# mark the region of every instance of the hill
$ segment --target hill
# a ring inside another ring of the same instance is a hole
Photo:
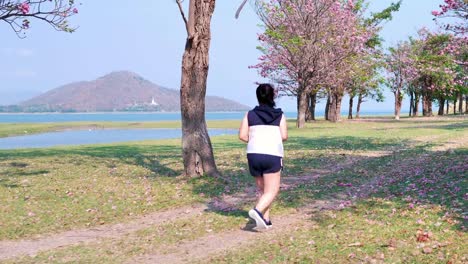
[[[20,104],[21,108],[31,111],[65,111],[87,112],[104,111],[180,111],[180,95],[178,90],[170,89],[157,85],[132,72],[124,71],[120,71],[111,73],[92,81],[84,81],[67,84],[49,91],[24,102]],[[206,111],[243,111],[249,109],[249,107],[225,98],[214,96],[206,96]]]

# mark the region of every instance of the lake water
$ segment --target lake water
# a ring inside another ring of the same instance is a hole
[[[166,113],[129,113],[120,112],[116,113],[43,113],[31,114],[27,113],[9,114],[0,114],[0,123],[37,123],[60,122],[74,122],[79,121],[96,122],[103,121],[126,122],[136,122],[169,121],[176,121],[181,120],[181,114],[176,112]],[[241,120],[246,112],[215,112],[213,113],[206,113],[206,120]]]
[[[181,120],[181,114],[176,112],[166,113],[132,113],[118,112],[116,113],[42,113],[32,114],[26,113],[0,114],[0,123],[38,123],[61,122],[74,122],[79,121],[96,122],[103,121],[126,122],[135,122],[168,121]],[[207,120],[241,120],[246,112],[209,112],[205,114]],[[362,115],[380,115],[391,114],[391,112],[363,112]],[[287,118],[296,118],[296,112],[286,112],[285,114]],[[317,112],[316,117],[323,117],[323,112]],[[342,116],[347,116],[347,113],[342,112]]]
[[[98,130],[79,130],[45,133],[30,135],[0,138],[0,149],[10,149],[33,148],[51,147],[55,146],[76,145],[125,142],[131,141],[152,140],[174,138],[181,138],[181,129],[100,129]],[[238,133],[236,129],[209,129],[210,136],[225,135]]]
[[[47,147],[66,145],[79,145],[88,144],[111,143],[145,140],[152,140],[174,138],[181,138],[181,129],[100,129],[98,130],[80,130],[56,132],[0,138],[0,149],[34,148]],[[181,119],[180,113],[124,113],[46,113],[30,114],[26,113],[16,114],[0,114],[0,126],[10,123],[43,123],[66,122],[75,122],[79,121],[88,122],[98,122],[102,121],[119,122],[142,122],[165,121],[177,121]],[[206,114],[206,120],[241,120],[246,112],[211,112]],[[226,134],[235,134],[238,130],[228,129],[210,129],[209,132],[211,136]],[[362,115],[380,115],[389,114],[388,112],[369,112]],[[285,112],[287,118],[296,118],[296,113],[292,112]],[[316,113],[317,117],[323,116],[323,113]]]

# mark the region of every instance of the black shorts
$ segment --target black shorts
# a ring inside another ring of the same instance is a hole
[[[265,174],[270,173],[274,173],[279,172],[282,168],[282,157],[264,154],[260,154],[249,153],[247,156],[250,174],[255,177],[261,177]]]

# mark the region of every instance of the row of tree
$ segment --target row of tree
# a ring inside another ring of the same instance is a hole
[[[459,103],[459,109],[454,109],[454,113],[458,112],[463,115],[463,99],[468,96],[467,77],[467,66],[466,61],[468,54],[468,47],[466,37],[459,37],[446,33],[433,33],[427,30],[420,30],[418,38],[411,39],[407,41],[399,43],[396,47],[390,48],[390,53],[386,56],[387,82],[395,97],[395,118],[399,120],[403,96],[406,92],[410,98],[410,116],[418,116],[419,112],[418,106],[421,100],[422,104],[422,112],[423,116],[433,116],[433,102],[437,103],[439,107],[438,115],[444,115],[448,109],[448,105],[444,112],[444,108],[451,100],[455,106],[458,99]]]
[[[440,6],[441,10],[432,12],[438,22],[442,18],[450,17],[456,20],[449,24],[440,24],[442,30],[431,32],[424,28],[419,30],[417,38],[411,38],[407,41],[401,42],[395,47],[390,48],[385,60],[387,73],[387,84],[393,92],[395,99],[395,118],[399,120],[403,96],[406,92],[410,98],[409,116],[418,116],[419,112],[418,106],[422,100],[422,116],[433,116],[432,106],[434,101],[439,105],[438,115],[448,114],[449,108],[449,102],[453,102],[453,112],[463,114],[468,111],[468,79],[467,75],[468,43],[467,33],[468,7],[468,0],[445,0],[445,4]],[[465,99],[465,110],[463,110],[463,103]],[[458,100],[458,110],[456,107]]]
[[[399,10],[401,2],[393,3],[383,11],[366,17],[368,4],[366,0],[345,1],[335,0],[274,0],[268,2],[258,1],[256,7],[257,12],[265,26],[265,32],[258,37],[261,44],[259,48],[263,53],[258,64],[251,67],[257,68],[262,76],[269,78],[276,83],[281,94],[297,97],[297,128],[303,128],[307,120],[314,120],[317,100],[327,98],[325,113],[326,119],[335,122],[340,119],[341,105],[345,93],[351,94],[351,108],[354,97],[358,95],[358,109],[365,98],[370,96],[381,99],[380,84],[382,80],[378,74],[381,65],[382,52],[380,47],[381,41],[378,34],[381,29],[381,23],[392,18],[392,13]]]
[[[466,8],[467,4],[465,0],[446,0],[446,5],[441,5],[441,12],[432,12],[439,18],[456,15],[466,22],[453,25],[444,25],[445,29],[457,32],[432,33],[426,30],[420,30],[418,38],[403,42],[385,52],[379,37],[382,22],[392,19],[392,13],[399,10],[401,2],[394,3],[380,12],[366,16],[369,3],[365,0],[273,0],[268,2],[256,1],[256,10],[264,24],[265,30],[259,37],[261,54],[259,63],[251,67],[257,69],[262,76],[270,79],[276,84],[281,95],[297,97],[297,128],[303,128],[306,121],[315,119],[315,107],[319,99],[326,99],[325,119],[335,122],[340,120],[341,105],[344,95],[348,93],[350,100],[348,118],[353,118],[352,111],[355,97],[357,97],[357,118],[363,101],[369,97],[378,101],[383,101],[382,87],[388,86],[395,95],[395,116],[399,119],[403,94],[410,94],[412,115],[417,115],[420,98],[423,104],[423,115],[428,116],[432,115],[432,103],[435,99],[441,106],[448,100],[462,100],[466,94],[466,45],[467,41],[463,27],[467,21]]]
[[[444,25],[445,29],[453,32],[460,37],[427,33],[421,39],[401,44],[385,56],[382,51],[378,35],[381,28],[381,23],[392,18],[392,13],[399,10],[400,2],[394,3],[384,10],[366,17],[368,2],[364,0],[273,0],[267,1],[255,0],[257,11],[265,26],[265,31],[259,38],[264,53],[256,67],[264,77],[268,77],[277,83],[282,94],[296,96],[298,100],[298,110],[297,127],[303,127],[307,119],[314,119],[315,106],[318,99],[327,97],[326,118],[332,121],[340,120],[341,102],[345,93],[350,94],[351,108],[354,96],[358,96],[358,110],[365,97],[381,98],[380,87],[384,80],[378,73],[387,62],[389,71],[387,82],[393,87],[400,87],[397,98],[403,97],[403,88],[413,94],[413,102],[419,100],[415,93],[420,92],[427,104],[427,111],[431,111],[432,100],[441,93],[438,88],[443,87],[444,98],[453,93],[453,86],[466,87],[466,74],[459,69],[466,70],[466,59],[462,50],[466,50],[466,0],[446,0],[440,11],[432,12],[437,18],[452,17],[461,19],[461,23]],[[192,176],[204,174],[220,176],[216,166],[204,116],[206,87],[206,82],[209,66],[210,27],[216,0],[188,0],[188,16],[185,15],[182,0],[176,0],[187,34],[182,64],[181,94],[182,130],[182,147],[185,175]],[[32,1],[0,0],[0,21],[6,22],[21,38],[24,30],[30,28],[30,18],[44,21],[59,31],[73,32],[66,19],[78,12],[74,0],[42,0]],[[403,54],[412,54],[406,58],[413,64],[424,63],[424,67],[405,68],[404,60],[391,60]],[[415,76],[424,73],[424,80],[415,85]],[[461,72],[462,78],[447,78]],[[247,0],[243,0],[237,16]],[[429,90],[432,95],[424,97]],[[460,41],[465,48],[459,48]],[[432,69],[438,66],[442,71]]]

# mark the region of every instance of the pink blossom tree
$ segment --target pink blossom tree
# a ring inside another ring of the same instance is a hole
[[[366,43],[364,52],[360,52],[359,56],[354,56],[353,71],[347,85],[347,92],[349,95],[349,110],[348,119],[353,119],[352,112],[354,101],[354,97],[358,95],[356,118],[359,118],[361,106],[367,97],[380,102],[384,100],[382,85],[385,80],[380,73],[385,64],[382,48],[382,40],[378,34],[383,28],[381,24],[386,21],[393,19],[393,13],[399,11],[401,5],[401,1],[391,3],[388,7],[377,13],[372,13],[370,17],[364,16],[368,8],[368,2],[362,0],[355,2],[355,12],[361,12],[361,27],[370,28],[373,34],[371,38]]]
[[[78,10],[74,0],[30,0],[20,1],[0,0],[0,20],[8,24],[19,37],[24,37],[24,31],[30,28],[32,19],[45,22],[51,25],[55,29],[59,31],[72,32],[76,29],[69,26],[67,19],[73,15],[78,13]]]
[[[344,91],[345,83],[351,71],[350,59],[364,49],[365,43],[369,40],[370,34],[365,28],[360,27],[357,15],[354,11],[354,1],[345,2],[332,0],[273,0],[266,3],[258,4],[257,11],[265,26],[265,32],[259,35],[260,49],[264,54],[259,58],[260,62],[252,67],[258,69],[261,75],[269,78],[276,83],[281,93],[296,96],[298,108],[297,127],[304,127],[309,95],[315,91],[326,88],[333,99],[331,103],[331,121],[339,120],[340,104]]]
[[[440,109],[438,113],[443,114],[443,106],[446,99],[452,95],[458,94],[457,88],[457,84],[462,84],[464,78],[466,82],[466,72],[460,72],[456,57],[457,58],[464,43],[457,41],[453,35],[440,33],[433,33],[426,30],[420,30],[419,35],[418,61],[419,81],[421,88],[423,100],[423,116],[432,116],[432,101],[438,100]],[[464,45],[466,46],[466,40]]]
[[[396,48],[390,48],[390,52],[387,56],[387,79],[390,88],[395,95],[395,116],[398,120],[404,89],[411,96],[410,109],[410,115],[417,116],[419,99],[420,95],[422,98],[423,116],[432,116],[432,106],[434,101],[438,102],[439,108],[438,115],[444,115],[444,104],[450,100],[460,100],[460,108],[463,97],[466,93],[467,75],[466,60],[467,56],[468,44],[466,37],[460,37],[445,33],[435,33],[431,32],[426,29],[421,29],[418,33],[418,38],[413,39],[409,42],[400,43]],[[462,112],[461,107],[458,111]]]
[[[468,25],[467,21],[468,19],[468,1],[464,0],[444,0],[444,4],[440,5],[440,10],[436,10],[432,11],[432,15],[435,16],[436,21],[443,18],[451,18],[457,20],[453,23],[449,23],[440,25],[446,30],[451,31],[458,35],[464,35],[467,33]]]
[[[394,109],[394,115],[396,120],[400,120],[400,115],[403,97],[404,97],[404,89],[409,86],[417,74],[417,71],[415,67],[416,63],[414,56],[412,56],[411,45],[407,42],[401,42],[394,48],[390,48],[389,53],[386,58],[387,80],[387,84],[391,91],[393,92],[395,100]]]
[[[383,91],[380,85],[385,82],[379,71],[381,70],[383,63],[382,55],[378,49],[374,50],[371,49],[367,55],[358,57],[359,61],[354,64],[352,75],[348,83],[349,107],[348,119],[353,119],[353,115],[354,97],[358,97],[356,114],[355,118],[360,118],[360,111],[362,103],[364,103],[366,98],[370,98],[380,102],[384,100]]]

